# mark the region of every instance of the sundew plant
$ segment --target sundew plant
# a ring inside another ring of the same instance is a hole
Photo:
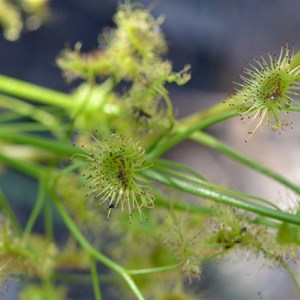
[[[276,201],[232,189],[207,180],[200,169],[196,170],[168,158],[164,154],[180,143],[188,139],[212,149],[280,184],[297,199],[300,194],[300,186],[234,150],[217,138],[205,132],[206,128],[231,118],[241,118],[240,127],[249,122],[252,129],[244,138],[245,142],[251,143],[257,131],[270,130],[283,132],[292,126],[287,113],[300,111],[297,101],[300,87],[300,59],[288,42],[278,46],[278,54],[268,54],[252,61],[244,70],[235,86],[237,92],[208,109],[196,112],[182,119],[177,119],[168,88],[170,84],[182,86],[190,79],[192,66],[183,66],[181,70],[173,70],[171,61],[166,59],[168,45],[160,27],[164,18],[154,18],[149,11],[138,4],[120,4],[113,19],[115,26],[98,36],[99,48],[89,52],[83,52],[80,42],[58,52],[56,63],[66,80],[76,86],[71,94],[67,94],[1,75],[0,80],[0,161],[2,178],[10,168],[35,180],[37,188],[36,197],[27,220],[19,220],[9,198],[4,192],[0,192],[0,284],[5,287],[9,279],[22,278],[22,288],[19,295],[20,299],[69,299],[74,286],[89,285],[96,300],[104,299],[110,293],[119,299],[189,300],[203,297],[189,289],[190,284],[201,279],[204,264],[210,261],[221,261],[237,253],[241,261],[244,256],[263,257],[264,263],[287,272],[300,294],[300,286],[291,264],[298,264],[298,252],[300,241],[300,207],[295,199],[293,208],[285,211],[276,205]],[[23,21],[17,17],[25,14],[8,1],[0,1],[7,11],[15,14],[16,25],[9,23],[1,7],[0,21],[8,38],[17,38]],[[32,1],[20,1],[21,10]],[[45,10],[46,1],[37,1]]]

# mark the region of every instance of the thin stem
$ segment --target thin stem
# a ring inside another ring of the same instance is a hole
[[[46,197],[46,200],[44,206],[44,220],[45,232],[46,236],[49,241],[54,241],[54,235],[53,228],[54,230],[53,217],[52,202],[50,197]]]
[[[22,232],[22,228],[18,220],[5,197],[3,193],[2,189],[0,189],[0,206],[5,214],[6,214],[14,227],[18,233],[19,234],[23,233]]]
[[[60,122],[51,114],[46,111],[46,110],[35,107],[35,106],[20,100],[8,96],[0,95],[0,107],[2,107],[13,111],[23,116],[27,116],[45,126],[49,130],[53,132],[58,136],[61,136],[62,132],[62,126]]]
[[[29,83],[19,80],[2,75],[0,75],[0,92],[1,92],[33,101],[59,107],[65,109],[72,109],[74,105],[74,99],[69,95],[46,88],[42,87]]]
[[[158,164],[163,166],[167,166],[169,168],[177,169],[183,172],[181,173],[183,174],[187,173],[203,181],[207,181],[207,179],[201,174],[195,170],[186,165],[170,160],[166,159],[157,159],[155,162],[155,166]]]
[[[128,274],[126,270],[112,260],[107,257],[98,251],[93,247],[90,244],[85,238],[79,230],[67,212],[64,208],[59,201],[55,201],[56,207],[64,222],[74,237],[81,246],[84,249],[91,255],[98,260],[119,274],[124,279],[135,295],[137,299],[141,300],[145,300],[145,299],[138,288],[135,283],[132,279]]]
[[[45,149],[49,151],[53,152],[57,154],[69,156],[80,152],[80,149],[73,147],[72,147],[68,144],[54,140],[48,139],[41,136],[35,136],[27,134],[20,134],[12,132],[8,132],[3,130],[0,130],[0,139],[5,141],[35,146],[39,148]]]
[[[83,114],[86,107],[91,100],[91,98],[93,90],[93,85],[91,82],[88,87],[88,90],[85,96],[83,101],[81,101],[75,111],[73,113],[70,122],[66,131],[67,135],[71,135],[70,134],[74,129],[75,121],[77,117]]]
[[[200,111],[190,115],[182,119],[181,119],[179,123],[183,126],[187,127],[191,127],[202,121],[218,115],[222,115],[227,112],[231,112],[235,110],[237,108],[233,108],[232,104],[231,106],[232,100],[230,97],[212,106],[205,110]]]
[[[192,206],[188,204],[184,203],[176,202],[172,201],[168,198],[158,193],[156,201],[156,205],[158,206],[165,207],[171,207],[177,210],[186,211],[193,213],[207,214],[211,214],[212,213],[211,209],[199,206]],[[33,163],[24,163],[26,162],[16,160],[0,154],[0,161],[2,161],[14,168],[21,171],[30,176],[37,178],[39,178],[43,170],[41,170],[41,166],[34,165]],[[73,169],[74,165],[72,165],[69,169]],[[266,223],[266,221],[262,221],[262,223]],[[58,173],[61,174],[63,173]]]
[[[168,116],[171,123],[170,128],[173,128],[174,124],[174,116],[173,105],[171,100],[168,94],[168,91],[164,89],[164,91],[162,93],[165,103],[167,107]]]
[[[289,266],[286,262],[282,260],[281,263],[281,264],[286,271],[287,271],[295,285],[299,295],[300,295],[300,285],[298,280],[295,274],[291,269]]]
[[[184,191],[189,193],[203,198],[212,200],[218,203],[221,203],[235,207],[263,216],[289,223],[293,224],[300,225],[300,220],[299,216],[294,215],[269,208],[265,207],[261,205],[249,202],[245,200],[241,200],[231,196],[222,194],[210,189],[194,184],[183,181],[174,177],[164,175],[154,171],[155,170],[147,170],[143,171],[144,176],[152,180],[154,180],[167,186],[180,190]]]
[[[203,132],[199,131],[194,133],[191,137],[193,140],[197,142],[212,148],[224,154],[245,165],[267,176],[280,183],[288,188],[292,190],[300,196],[300,186],[296,185],[280,175],[275,172],[268,169],[268,168],[264,167],[257,163],[243,156],[237,152],[227,146],[215,138]]]
[[[151,153],[157,146],[158,148],[158,144],[160,144],[166,136],[168,136],[169,132],[170,134],[171,129],[169,128],[167,129],[166,129],[154,139],[146,149],[146,153]]]
[[[47,195],[47,191],[46,182],[44,178],[41,178],[39,184],[39,186],[37,198],[34,206],[32,211],[25,228],[23,234],[24,241],[26,239],[27,239],[30,234],[35,223],[41,211]]]
[[[99,277],[97,271],[96,263],[93,257],[90,257],[89,259],[90,263],[90,267],[92,279],[93,286],[95,298],[97,300],[102,300],[101,292],[100,288]]]
[[[176,145],[183,141],[196,131],[200,130],[219,122],[230,118],[237,115],[237,114],[234,110],[230,111],[224,112],[218,115],[214,115],[207,118],[202,121],[200,121],[192,126],[186,126],[185,124],[177,123],[174,129],[176,133],[165,142],[160,144],[149,153],[148,154],[148,159],[154,159],[160,156],[168,150],[172,148]]]
[[[49,129],[43,125],[40,124],[35,122],[19,122],[15,123],[2,123],[1,126],[1,130],[5,131],[16,132],[42,132],[49,131]]]
[[[156,164],[154,169],[158,170],[162,173],[175,176],[176,178],[180,178],[183,180],[192,182],[214,190],[220,192],[225,193],[228,195],[234,196],[241,200],[247,199],[256,200],[268,205],[278,210],[281,210],[276,205],[269,201],[260,197],[228,189],[217,185],[202,179],[189,175],[177,171],[163,166],[157,165]]]
[[[112,103],[106,103],[109,96],[113,91],[115,87],[115,82],[113,77],[108,77],[101,85],[97,85],[94,81],[90,82],[86,87],[85,94],[80,96],[78,100],[77,106],[72,113],[70,122],[68,127],[65,133],[70,134],[74,129],[75,124],[77,118],[83,115],[92,108],[96,111],[101,112],[101,118],[97,121],[99,121],[98,128],[101,128],[101,132],[105,133],[106,132],[110,132],[110,129],[108,119],[108,112],[105,112],[105,108],[107,104],[111,107]],[[117,108],[117,106],[114,107]]]
[[[172,200],[168,198],[161,194],[162,193],[158,190],[154,189],[156,196],[155,205],[159,207],[171,208],[180,211],[205,215],[212,215],[213,213],[213,209],[207,207],[192,205],[186,202],[181,202]]]
[[[33,163],[29,163],[12,158],[8,156],[4,155],[0,153],[0,161],[1,161],[10,166],[26,174],[35,178],[40,178],[40,175],[41,177],[43,167],[40,166]]]
[[[163,272],[173,270],[178,268],[179,266],[179,264],[173,264],[171,265],[163,266],[154,268],[150,268],[135,270],[127,270],[127,273],[133,275],[142,275],[154,273]]]
[[[300,112],[300,106],[290,106],[288,109],[288,111],[295,112]]]

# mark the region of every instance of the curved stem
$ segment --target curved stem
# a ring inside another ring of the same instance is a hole
[[[20,100],[8,96],[0,95],[0,106],[7,109],[11,110],[23,116],[27,116],[45,126],[49,130],[53,132],[58,136],[61,136],[62,132],[62,126],[60,122],[51,114],[46,111],[46,110],[35,107],[35,106]]]
[[[164,89],[164,91],[162,93],[163,97],[167,107],[168,116],[171,123],[170,128],[173,128],[174,124],[174,116],[173,105],[171,100],[168,94],[168,91]]]
[[[46,198],[47,194],[46,183],[44,178],[41,178],[40,180],[38,192],[38,195],[34,206],[23,233],[23,237],[24,239],[28,238],[37,219],[40,213]]]
[[[286,213],[280,211],[265,207],[261,205],[238,199],[234,197],[227,195],[222,194],[210,189],[194,184],[185,182],[179,179],[169,176],[164,175],[149,169],[143,171],[143,175],[152,180],[154,180],[167,186],[180,190],[184,191],[189,193],[203,198],[212,200],[216,202],[221,203],[242,209],[246,211],[252,212],[256,214],[274,219],[293,224],[300,225],[300,220],[299,216]]]
[[[50,197],[46,197],[44,205],[44,222],[45,234],[48,240],[52,242],[54,241],[54,228],[53,213],[52,200]],[[49,181],[50,177],[50,175],[48,178]]]
[[[24,117],[12,111],[8,111],[2,112],[1,110],[1,115],[0,124],[1,126],[7,122],[17,121],[23,118]]]
[[[300,196],[300,186],[296,185],[280,175],[257,163],[243,156],[229,147],[224,144],[215,138],[211,136],[206,133],[200,131],[194,133],[190,136],[193,140],[216,150],[253,169],[267,176],[280,183],[288,188],[292,190]]]
[[[188,203],[184,202],[175,201],[172,199],[166,197],[166,196],[162,195],[160,191],[156,189],[154,189],[156,196],[155,205],[159,207],[171,208],[180,211],[198,214],[205,215],[209,215],[207,216],[213,215],[213,209],[207,207],[201,206],[192,205]]]
[[[10,166],[26,174],[35,178],[40,178],[40,177],[42,173],[42,167],[38,165],[32,163],[28,163],[9,157],[0,153],[0,161],[1,161]]]
[[[0,140],[22,144],[30,145],[35,146],[39,148],[45,149],[49,151],[53,152],[57,154],[69,156],[71,157],[73,154],[80,153],[80,149],[73,147],[70,145],[66,143],[60,142],[46,138],[41,137],[43,136],[15,133],[16,132],[9,132],[2,130],[0,130]]]
[[[169,175],[173,175],[175,177],[179,179],[180,178],[186,182],[190,182],[201,185],[201,186],[212,189],[221,193],[223,193],[231,196],[235,196],[237,199],[242,200],[248,200],[248,199],[260,201],[260,202],[268,205],[278,210],[281,210],[277,206],[268,200],[264,199],[264,198],[244,193],[236,191],[226,188],[217,185],[202,179],[189,175],[184,174],[175,170],[162,166],[156,165],[153,170],[157,170],[161,171],[161,173]]]
[[[215,116],[225,114],[223,113],[229,112],[234,110],[232,105],[231,104],[231,99],[230,97],[220,102],[205,110],[200,111],[190,115],[180,120],[179,122],[182,126],[189,127],[193,126],[198,123],[205,120]]]
[[[281,264],[286,271],[287,271],[295,285],[299,295],[300,295],[300,286],[299,282],[296,277],[295,273],[294,273],[286,262],[282,261],[281,260]]]
[[[74,237],[81,246],[84,249],[92,256],[119,274],[124,279],[135,295],[137,299],[141,300],[145,300],[143,296],[138,288],[135,283],[124,268],[98,251],[93,247],[89,243],[79,230],[74,222],[67,212],[64,208],[59,201],[55,201],[55,205],[65,224],[68,228]]]
[[[201,174],[195,170],[188,166],[171,160],[165,159],[157,159],[155,162],[155,166],[158,164],[176,170],[181,170],[183,175],[187,173],[203,181],[207,181],[207,179]]]
[[[219,122],[230,118],[237,115],[236,111],[231,110],[231,111],[222,112],[221,114],[211,116],[204,120],[199,122],[192,126],[188,126],[185,124],[177,123],[174,130],[176,133],[165,142],[157,145],[157,147],[153,149],[154,150],[147,154],[149,159],[153,159],[157,158],[170,149],[187,138],[194,132],[205,128]]]
[[[16,230],[18,234],[21,234],[22,232],[22,228],[18,220],[10,206],[4,195],[2,191],[2,189],[0,189],[0,206],[5,214],[7,215],[10,221]]]

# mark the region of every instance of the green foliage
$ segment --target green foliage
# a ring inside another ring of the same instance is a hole
[[[217,185],[207,180],[201,173],[179,163],[159,158],[167,151],[186,139],[192,139],[198,143],[207,146],[276,181],[300,196],[300,187],[282,176],[243,156],[201,130],[238,114],[258,120],[255,130],[262,124],[271,125],[273,130],[282,129],[286,122],[281,116],[290,111],[300,111],[299,106],[293,106],[292,96],[299,93],[299,54],[293,55],[287,45],[283,46],[278,59],[270,55],[268,62],[263,58],[246,71],[241,90],[231,97],[204,111],[200,111],[181,120],[175,120],[172,103],[166,85],[171,82],[181,86],[190,79],[188,66],[176,73],[172,68],[172,63],[165,59],[167,44],[160,27],[163,18],[154,19],[147,10],[138,5],[128,4],[119,7],[114,19],[116,28],[105,31],[99,38],[100,48],[87,53],[81,53],[81,44],[77,43],[73,49],[63,49],[56,60],[67,80],[79,82],[77,88],[69,95],[0,75],[0,163],[4,175],[8,166],[34,178],[38,185],[38,193],[24,229],[5,195],[0,193],[1,220],[0,225],[0,280],[15,276],[26,278],[27,283],[20,295],[21,299],[67,299],[68,281],[72,277],[79,285],[87,280],[93,287],[96,300],[101,299],[102,280],[113,284],[124,299],[155,299],[164,300],[199,299],[200,295],[194,295],[187,287],[186,282],[201,278],[203,266],[206,262],[224,260],[233,253],[261,255],[268,264],[288,270],[300,293],[300,288],[287,263],[298,261],[300,214],[281,211],[272,201]],[[5,30],[14,30],[16,38],[22,25],[14,5],[0,0],[0,18]],[[5,5],[6,12],[17,25],[8,24],[2,13],[1,5]],[[113,272],[104,275],[97,267],[100,262]],[[37,220],[42,220],[44,232],[35,233]],[[61,237],[61,222],[67,230]]]

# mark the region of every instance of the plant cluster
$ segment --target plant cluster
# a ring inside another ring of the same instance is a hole
[[[67,94],[0,75],[0,158],[2,177],[10,167],[36,180],[37,196],[26,223],[22,225],[4,192],[0,194],[0,279],[4,286],[7,279],[16,276],[24,278],[24,287],[20,293],[20,299],[67,299],[72,280],[80,284],[88,281],[93,287],[95,299],[100,300],[106,282],[116,287],[113,292],[121,299],[193,300],[200,297],[187,289],[187,280],[201,279],[203,265],[209,261],[220,261],[237,252],[263,256],[266,262],[288,272],[300,293],[300,286],[287,263],[296,262],[300,239],[300,206],[296,202],[293,212],[283,211],[267,199],[211,183],[198,171],[161,156],[184,140],[189,139],[213,149],[280,183],[296,195],[300,196],[300,187],[282,176],[245,157],[203,130],[215,124],[236,116],[257,122],[250,136],[261,127],[270,126],[272,130],[279,131],[287,127],[286,114],[291,111],[299,112],[300,108],[294,104],[294,96],[298,96],[300,75],[299,55],[295,55],[287,43],[283,44],[279,56],[268,54],[268,61],[263,56],[241,75],[240,87],[235,94],[204,111],[200,111],[181,119],[175,119],[172,102],[166,85],[170,83],[181,85],[190,79],[189,67],[185,66],[181,71],[175,72],[170,61],[166,59],[167,44],[160,27],[163,18],[154,18],[148,10],[137,4],[120,5],[114,18],[116,28],[105,31],[99,38],[99,48],[87,53],[81,52],[81,44],[62,50],[57,59],[57,63],[68,81],[79,83],[72,93]],[[41,216],[44,223],[44,232],[36,230]],[[0,1],[9,13],[11,8],[7,1]],[[102,272],[102,265],[106,266],[110,273]],[[8,28],[0,15],[4,30]]]

